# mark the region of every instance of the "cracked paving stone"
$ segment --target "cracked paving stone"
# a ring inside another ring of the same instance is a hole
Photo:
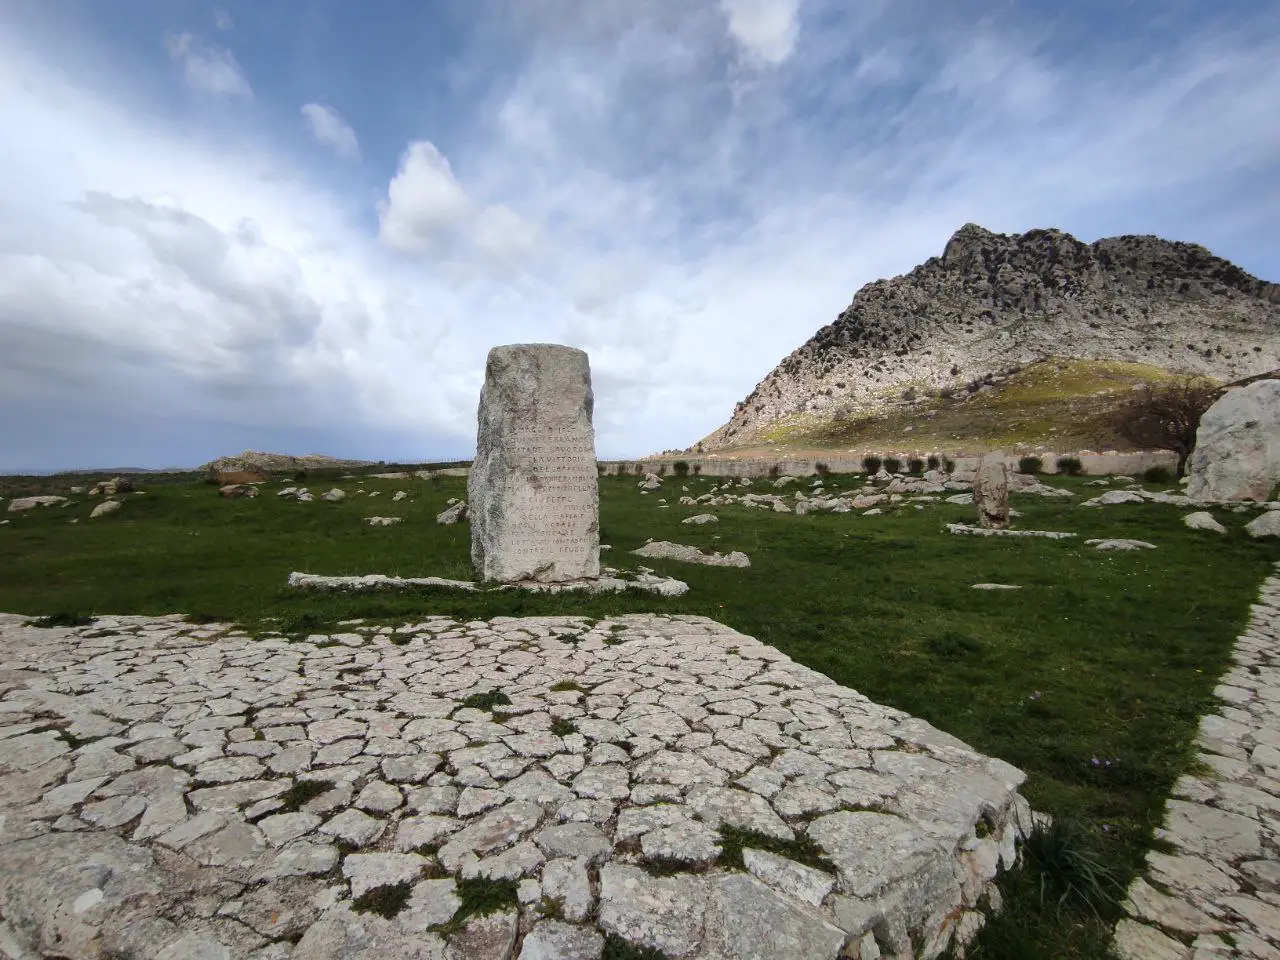
[[[627,769],[620,764],[604,764],[597,766],[588,766],[573,779],[571,786],[574,792],[584,799],[607,799],[618,800],[628,798],[630,791],[630,775]]]
[[[612,852],[612,845],[607,837],[596,827],[588,823],[571,822],[556,824],[545,828],[533,839],[548,857],[572,857],[582,859],[593,865],[602,861]]]
[[[280,814],[266,817],[258,821],[256,825],[262,832],[268,843],[273,847],[280,847],[313,831],[322,822],[321,817],[313,814],[297,812]]]
[[[321,832],[358,847],[364,847],[376,841],[386,829],[385,822],[371,817],[351,807],[339,813],[319,827]]]
[[[357,898],[368,891],[379,887],[390,886],[417,879],[428,862],[425,857],[410,853],[352,853],[345,857],[342,864],[342,874],[350,882],[352,898]]]

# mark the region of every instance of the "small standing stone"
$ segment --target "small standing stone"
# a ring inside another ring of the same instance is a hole
[[[973,498],[977,509],[979,526],[986,528],[1006,529],[1009,524],[1009,490],[1007,465],[1002,451],[995,451],[984,455],[973,482]]]

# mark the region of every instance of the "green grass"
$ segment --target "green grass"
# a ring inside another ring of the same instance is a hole
[[[592,618],[652,611],[707,615],[759,639],[881,703],[905,710],[1028,772],[1023,791],[1035,808],[1078,823],[1097,857],[1124,886],[1140,863],[1173,782],[1191,761],[1193,736],[1259,583],[1280,556],[1280,545],[1251,541],[1240,529],[1251,516],[1215,511],[1230,532],[1226,537],[1188,531],[1179,508],[1153,504],[1092,509],[1015,495],[1023,527],[1075,531],[1075,541],[952,537],[943,522],[971,519],[972,508],[944,504],[877,516],[815,514],[799,517],[737,507],[718,508],[719,524],[688,528],[679,520],[702,509],[675,506],[681,485],[705,493],[711,478],[668,479],[664,511],[628,477],[601,479],[602,541],[613,545],[604,562],[627,569],[642,564],[690,583],[691,592],[674,600],[645,594],[540,596],[513,591],[473,594],[436,589],[397,594],[332,595],[289,591],[288,572],[471,577],[467,526],[434,524],[448,497],[465,496],[465,480],[364,482],[381,497],[303,504],[277,499],[273,482],[258,499],[226,501],[201,483],[146,485],[106,524],[87,520],[93,501],[11,515],[0,529],[0,610],[32,615],[214,612],[254,630],[304,634],[337,630],[338,621],[361,617],[370,625],[441,614],[467,620],[503,616],[569,614]],[[1009,910],[980,941],[983,958],[1103,956],[1113,908],[1044,901],[1034,868],[1005,881]],[[650,537],[722,551],[743,550],[753,559],[748,569],[704,567],[629,556]],[[1083,545],[1084,538],[1134,537],[1158,544],[1155,551],[1103,554]],[[407,518],[398,526],[371,529],[361,518],[389,512]],[[1021,584],[1018,592],[974,591],[976,581]],[[849,489],[852,478],[832,474],[828,489]],[[392,505],[389,494],[403,487],[412,498]],[[1050,479],[1091,495],[1081,480]]]

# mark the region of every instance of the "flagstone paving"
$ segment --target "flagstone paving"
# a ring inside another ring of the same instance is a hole
[[[602,622],[550,617],[458,623],[437,617],[393,628],[353,624],[303,641],[250,637],[223,624],[191,625],[179,617],[103,617],[83,628],[35,628],[18,616],[0,616],[0,955],[12,957],[280,960],[309,958],[423,958],[561,960],[599,957],[609,936],[680,958],[931,958],[975,935],[1033,815],[1017,791],[1022,773],[897,710],[882,707],[753,639],[703,617],[629,616]],[[1251,834],[1233,819],[1216,826],[1215,843],[1257,860],[1262,829],[1249,794]],[[1261,681],[1242,666],[1240,696],[1252,703]],[[1252,898],[1255,923],[1270,903]],[[1270,756],[1260,741],[1253,762]]]
[[[1233,664],[1214,692],[1223,703],[1217,712],[1203,717],[1199,734],[1201,771],[1180,777],[1167,804],[1164,825],[1155,836],[1170,845],[1169,850],[1148,853],[1146,873],[1132,883],[1124,906],[1128,917],[1116,926],[1116,948],[1123,960],[1224,960],[1229,957],[1280,960],[1280,575],[1265,581],[1233,654]]]

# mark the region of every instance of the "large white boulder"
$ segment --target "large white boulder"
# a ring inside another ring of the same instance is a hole
[[[1190,480],[1186,489],[1187,496],[1195,500],[1222,501],[1266,501],[1280,482],[1280,380],[1268,379],[1230,390],[1206,411],[1199,424],[1195,449],[1190,460]]]

